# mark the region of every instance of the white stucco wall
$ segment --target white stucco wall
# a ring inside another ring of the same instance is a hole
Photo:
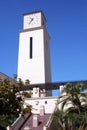
[[[45,73],[44,58],[44,44],[43,29],[38,29],[40,30],[37,30],[25,32],[20,33],[19,42],[19,49],[18,64],[18,77],[21,78],[24,82],[27,79],[29,79],[31,84],[38,83],[44,83],[45,81]],[[29,40],[31,36],[33,39],[33,47],[32,54],[33,52],[32,56],[33,55],[32,59],[29,58],[30,51],[29,44]]]
[[[18,78],[21,78],[25,83],[25,80],[29,79],[31,85],[32,84],[37,84],[51,82],[51,76],[50,59],[50,47],[49,43],[50,39],[49,35],[46,29],[46,20],[42,12],[35,12],[37,13],[25,14],[24,17],[23,26],[23,30],[20,31],[19,38],[19,45],[18,62],[18,74],[17,72]],[[30,39],[32,36],[32,58],[30,58]],[[33,24],[33,20],[30,25],[28,19],[34,18],[34,21],[37,22]],[[51,91],[47,91],[47,95],[52,95],[52,93]]]
[[[53,113],[54,110],[57,102],[58,97],[46,97],[42,98],[29,98],[31,99],[27,98],[25,100],[25,105],[29,105],[27,104],[32,105],[32,113],[39,114],[40,112],[40,107],[43,106],[45,107],[45,113]]]
[[[44,33],[44,51],[45,65],[45,78],[46,82],[51,81],[51,72],[50,59],[50,37],[47,31],[46,30],[45,28]],[[48,80],[48,78],[49,78],[49,79]]]
[[[47,82],[51,82],[50,64],[50,62],[49,49],[47,51],[45,45],[46,43],[44,42],[49,41],[49,40],[47,36],[44,37],[44,32],[45,32],[43,28],[41,28],[41,29],[29,31],[20,32],[19,41],[19,47],[18,64],[18,78],[21,78],[24,82],[27,78],[28,79],[30,80],[30,84],[43,83]],[[32,55],[32,59],[30,59],[29,54],[30,56],[30,51],[29,44],[30,44],[29,40],[31,36],[33,39],[33,44]],[[48,48],[49,48],[49,44],[48,43]],[[47,55],[47,59],[46,57]]]

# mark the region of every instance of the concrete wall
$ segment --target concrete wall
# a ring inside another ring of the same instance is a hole
[[[29,31],[25,32],[21,32],[20,34],[19,41],[19,47],[18,64],[18,78],[21,78],[24,82],[27,78],[28,79],[30,80],[30,84],[43,83],[52,81],[51,80],[50,69],[47,70],[49,71],[45,71],[47,67],[48,68],[50,68],[50,62],[48,65],[49,59],[47,63],[44,63],[48,60],[45,60],[45,55],[44,57],[44,53],[47,53],[47,54],[45,54],[46,55],[48,55],[48,53],[48,51],[44,51],[44,29],[39,29],[37,30]],[[30,51],[30,46],[29,48],[30,40],[29,42],[31,36],[33,39],[33,46],[32,55],[32,59],[30,59],[30,55],[29,57]],[[46,39],[48,38],[47,36]],[[46,50],[46,47],[45,48]],[[47,75],[49,76],[46,76]]]
[[[26,97],[25,101],[25,105],[29,105],[27,104],[32,105],[32,113],[39,114],[40,112],[41,105],[42,107],[43,105],[45,109],[45,113],[53,113],[54,110],[57,102],[58,97],[46,97],[42,98],[36,98],[28,99],[30,98],[27,99]]]
[[[44,65],[44,51],[43,47],[44,49],[43,36],[43,29],[41,29],[36,31],[32,31],[24,32],[20,33],[19,46],[19,50],[18,65],[18,77],[22,79],[24,82],[27,78],[28,79],[30,80],[30,84],[39,83],[43,83],[45,82]],[[30,54],[29,41],[29,40],[31,36],[33,39],[33,51],[32,49],[33,56],[31,60],[29,54]]]

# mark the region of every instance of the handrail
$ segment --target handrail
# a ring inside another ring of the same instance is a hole
[[[57,100],[56,105],[53,112],[50,117],[46,125],[45,126],[46,128],[50,128],[49,127],[52,122],[52,118],[54,114],[57,110],[58,108],[58,104],[59,104],[64,101],[64,99],[60,101],[60,98],[64,97],[68,98],[70,95],[69,96],[65,95],[60,95]]]
[[[58,103],[57,102],[56,105],[53,112],[50,117],[46,125],[44,125],[48,128],[50,125],[52,121],[52,118],[54,114],[57,110],[57,105]],[[57,101],[58,102],[59,98],[58,99]]]

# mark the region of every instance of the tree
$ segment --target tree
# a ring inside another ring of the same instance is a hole
[[[68,83],[67,82],[66,87],[63,88],[62,93],[66,93],[67,98],[66,98],[63,100],[61,110],[58,111],[54,114],[58,113],[56,114],[58,115],[61,111],[62,115],[61,117],[63,117],[61,121],[63,125],[64,123],[65,127],[65,130],[85,130],[87,129],[86,125],[87,127],[87,94],[83,93],[82,94],[82,90],[83,90],[87,89],[86,85],[85,87],[82,83],[72,84],[74,83]],[[56,117],[60,118],[60,116],[58,116]]]
[[[9,79],[5,79],[0,85],[0,126],[5,128],[9,125],[13,123],[11,122],[15,122],[13,121],[20,115],[18,114],[25,112],[23,113],[29,112],[31,111],[31,107],[29,106],[26,108],[23,107],[23,101],[22,96],[24,95],[20,94],[19,90],[20,84],[23,82],[19,83],[15,82],[15,84],[10,84],[10,83]]]

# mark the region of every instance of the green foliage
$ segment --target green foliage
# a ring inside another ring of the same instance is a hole
[[[31,98],[31,94],[27,92],[23,92],[24,97],[27,98]]]
[[[8,125],[13,124],[11,123],[15,121],[14,120],[20,115],[18,114],[25,112],[23,113],[29,112],[31,111],[31,107],[29,105],[28,108],[24,109],[23,106],[22,94],[20,94],[19,89],[19,88],[22,83],[21,79],[20,82],[17,83],[16,81],[15,84],[11,84],[9,80],[10,79],[5,79],[2,83],[1,81],[0,88],[0,126],[4,127],[5,129]]]
[[[26,108],[22,110],[24,115],[26,113],[31,113],[32,107],[33,106],[27,106]]]
[[[61,110],[59,110],[54,114],[54,118],[55,116],[58,120],[59,121],[60,121],[63,127],[62,126],[62,130],[87,130],[87,94],[82,92],[82,90],[83,90],[87,89],[87,87],[85,85],[78,83],[76,84],[68,83],[67,82],[66,87],[63,88],[62,93],[66,93],[67,98],[66,98],[63,100]]]

